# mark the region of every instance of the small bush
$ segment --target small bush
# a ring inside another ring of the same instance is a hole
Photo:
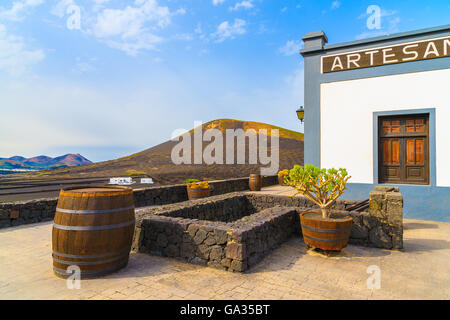
[[[50,171],[46,171],[48,172],[39,172],[38,171],[37,176],[48,175],[52,174],[52,172]]]
[[[196,182],[200,182],[200,180],[196,179],[186,179],[185,181],[184,179],[184,184],[190,184]]]
[[[137,176],[146,175],[146,172],[134,170],[135,169],[130,169],[132,170],[127,170],[128,177],[129,176]]]
[[[342,168],[338,169],[322,169],[310,164],[306,164],[304,168],[296,164],[290,171],[288,177],[285,177],[285,182],[296,189],[297,193],[295,194],[301,194],[319,206],[321,210],[324,219],[329,217],[331,212],[328,209],[346,189],[346,183],[351,177],[348,175],[347,170]]]
[[[187,186],[188,188],[193,189],[209,189],[210,187],[208,182],[206,181],[202,181],[200,182],[196,182],[188,183]]]

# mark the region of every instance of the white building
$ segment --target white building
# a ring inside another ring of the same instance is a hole
[[[375,185],[388,185],[399,186],[404,198],[404,213],[406,217],[450,221],[450,25],[439,27],[331,45],[326,45],[328,37],[321,31],[308,33],[303,38],[306,47],[301,51],[305,64],[305,162],[326,168],[346,168],[352,177],[343,199],[366,199]]]
[[[109,184],[122,185],[129,185],[134,183],[131,177],[117,177],[113,178],[110,178],[110,180]]]

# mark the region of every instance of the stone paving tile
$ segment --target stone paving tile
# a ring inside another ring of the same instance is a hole
[[[81,281],[81,289],[67,290],[66,281],[55,277],[52,273],[51,240],[52,223],[44,223],[0,230],[0,299],[89,299],[94,300],[117,299],[184,299],[188,300],[219,299],[241,300],[250,299],[450,299],[450,223],[405,219],[405,248],[402,252],[360,247],[350,245],[339,255],[326,257],[306,249],[301,237],[294,237],[272,253],[252,269],[243,274],[192,265],[179,260],[143,254],[131,254],[128,268],[102,278]],[[381,289],[368,289],[366,282],[369,275],[366,270],[369,265],[378,265],[381,271]]]

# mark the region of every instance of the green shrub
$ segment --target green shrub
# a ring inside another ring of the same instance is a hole
[[[46,171],[48,172],[39,172],[38,171],[37,176],[48,175],[52,174],[52,172],[50,171]]]
[[[184,184],[190,184],[196,182],[200,182],[200,180],[196,179],[186,179],[185,181],[184,179]]]
[[[289,176],[284,180],[288,185],[294,187],[298,192],[294,195],[301,194],[319,206],[321,210],[323,218],[329,218],[331,213],[328,208],[330,207],[345,190],[347,181],[351,178],[345,169],[339,168],[341,169],[321,169],[313,165],[307,164],[303,167],[296,165],[289,171]]]
[[[128,177],[129,176],[137,176],[146,175],[146,172],[134,170],[135,169],[129,169],[131,170],[127,170]]]

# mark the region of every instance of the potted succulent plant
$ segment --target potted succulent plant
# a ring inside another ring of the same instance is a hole
[[[211,188],[208,182],[206,181],[201,181],[194,179],[186,179],[185,182],[187,186],[187,192],[189,201],[190,200],[200,199],[202,198],[209,197],[211,193]]]
[[[280,185],[284,185],[286,184],[285,182],[285,178],[289,176],[289,170],[287,169],[285,169],[278,172],[278,181]]]
[[[301,194],[318,206],[320,210],[311,210],[300,213],[300,219],[303,237],[305,242],[308,246],[325,250],[329,250],[338,251],[347,246],[352,224],[352,218],[348,215],[332,211],[330,208],[345,190],[347,181],[351,178],[345,169],[321,169],[313,165],[307,165],[303,167],[296,165],[289,172],[289,177],[285,179],[288,185],[294,187],[298,193],[293,195]]]

